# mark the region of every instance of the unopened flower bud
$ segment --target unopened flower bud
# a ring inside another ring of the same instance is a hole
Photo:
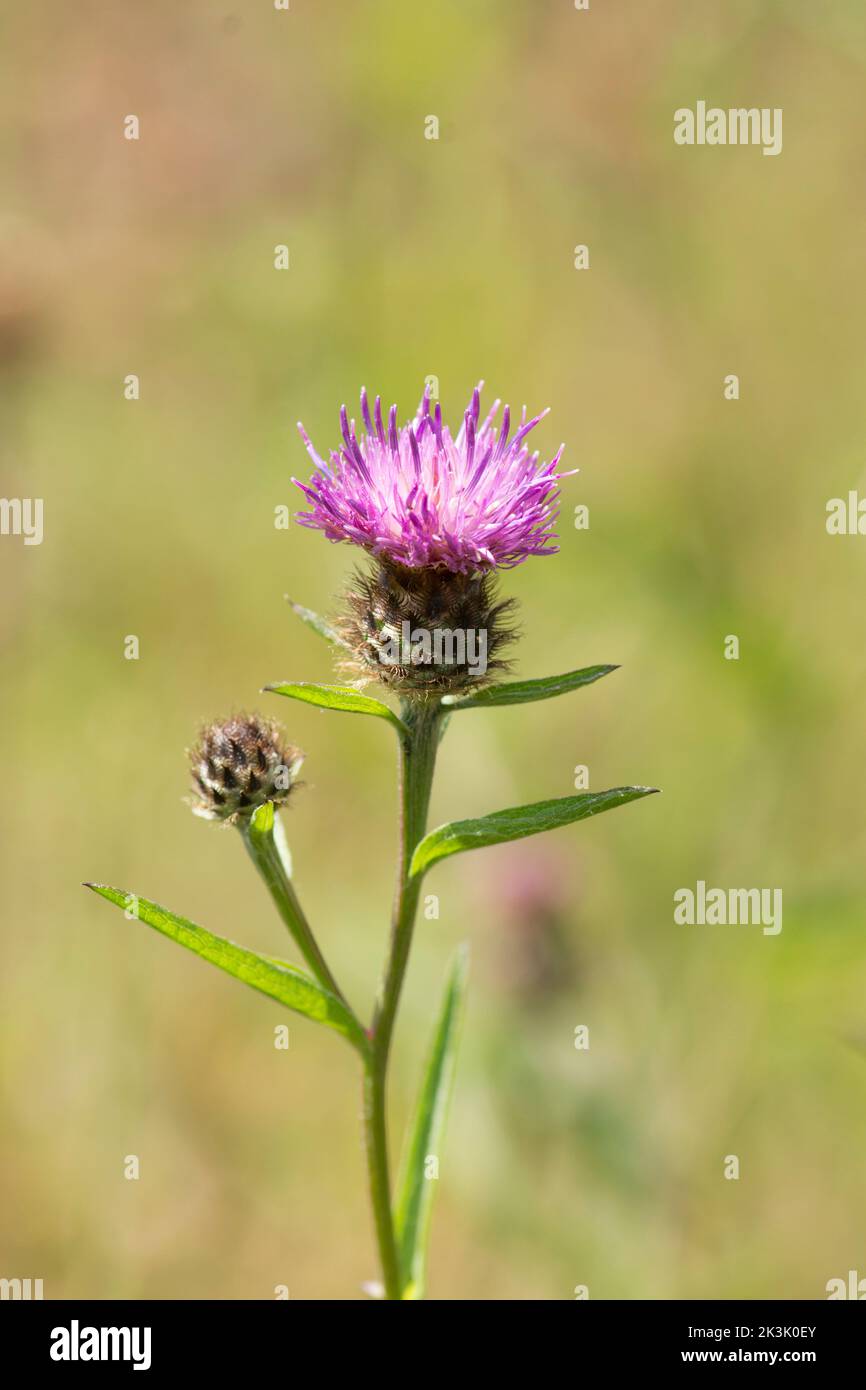
[[[188,752],[194,781],[190,803],[195,814],[207,819],[234,822],[249,817],[260,806],[269,801],[279,805],[287,801],[303,761],[303,755],[300,750],[286,742],[282,731],[276,723],[260,716],[239,715],[205,726],[201,731],[198,743]]]

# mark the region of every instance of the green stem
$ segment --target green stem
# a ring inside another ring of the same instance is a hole
[[[312,972],[321,985],[340,1000],[349,1012],[353,1013],[328,966],[316,941],[296,894],[275,832],[256,833],[248,822],[240,827],[243,841],[273,900],[278,911]]]
[[[408,732],[401,738],[400,777],[400,851],[389,953],[378,995],[371,1034],[371,1054],[365,1070],[365,1124],[371,1197],[382,1266],[385,1299],[400,1300],[404,1281],[395,1236],[391,1200],[386,1113],[388,1063],[396,1015],[409,956],[422,880],[408,876],[413,852],[425,833],[440,728],[441,708],[437,703],[405,702],[402,714]]]

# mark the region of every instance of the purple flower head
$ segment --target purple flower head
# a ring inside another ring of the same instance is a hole
[[[366,390],[361,391],[362,434],[341,408],[342,447],[325,462],[317,453],[301,423],[298,427],[316,470],[308,485],[293,479],[309,500],[310,510],[296,514],[298,523],[322,531],[332,541],[347,541],[406,568],[439,567],[459,574],[514,566],[532,555],[555,554],[558,481],[566,475],[556,472],[564,445],[547,464],[529,450],[525,440],[547,411],[527,421],[525,407],[518,427],[510,439],[511,412],[506,404],[499,428],[494,425],[499,399],[480,424],[480,384],[473,394],[456,437],[443,422],[438,402],[432,412],[429,388],[425,391],[414,420],[398,430],[396,406],[392,406],[385,424],[378,396],[371,416]]]

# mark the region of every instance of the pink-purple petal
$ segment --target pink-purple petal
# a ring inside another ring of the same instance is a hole
[[[480,425],[480,384],[474,391],[455,439],[443,424],[439,402],[432,411],[428,387],[413,422],[398,430],[396,408],[390,410],[386,434],[380,398],[376,396],[372,418],[366,389],[361,392],[361,412],[365,433],[360,440],[344,406],[339,413],[344,448],[330,453],[330,464],[320,459],[302,426],[298,428],[316,470],[308,484],[297,483],[310,507],[296,517],[301,524],[322,531],[331,541],[348,541],[391,561],[413,568],[436,566],[458,573],[516,566],[532,555],[555,553],[558,483],[571,473],[557,473],[562,446],[549,462],[539,462],[539,452],[530,452],[524,441],[548,411],[529,419],[524,408],[519,428],[509,442],[511,411],[506,404],[497,438],[494,422],[500,404],[497,400]]]

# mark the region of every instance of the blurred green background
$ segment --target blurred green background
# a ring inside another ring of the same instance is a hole
[[[866,955],[863,942],[864,540],[826,535],[825,502],[866,483],[863,381],[866,13],[858,0],[623,1],[578,14],[569,0],[328,2],[105,4],[3,10],[0,412],[3,495],[44,497],[45,543],[0,538],[3,762],[0,1276],[43,1277],[46,1297],[251,1298],[354,1298],[377,1271],[364,1187],[359,1078],[351,1051],[122,916],[78,886],[93,877],[148,895],[220,933],[278,954],[288,945],[236,837],[188,814],[184,753],[201,719],[255,706],[279,717],[307,753],[306,788],[287,817],[299,891],[351,998],[368,1013],[385,943],[394,857],[395,749],[387,727],[257,694],[267,680],[330,678],[329,651],[291,616],[283,595],[329,612],[355,557],[312,532],[275,530],[273,508],[299,500],[289,478],[309,466],[293,424],[302,417],[321,449],[337,440],[337,409],[365,384],[409,416],[430,373],[453,420],[481,376],[491,396],[553,410],[538,435],[546,451],[567,440],[560,554],[506,574],[502,591],[521,600],[520,675],[541,675],[608,660],[624,668],[598,685],[549,704],[455,717],[441,756],[431,823],[573,791],[574,765],[588,764],[592,789],[634,781],[662,786],[665,795],[524,845],[463,856],[435,870],[440,920],[421,923],[398,1035],[392,1107],[400,1120],[412,1098],[448,955],[466,937],[474,949],[471,995],[434,1219],[430,1297],[568,1299],[584,1283],[593,1298],[823,1298],[827,1279],[866,1269]],[[672,112],[696,103],[784,108],[784,149],[675,147]],[[674,926],[672,893],[696,882],[784,889],[784,929]],[[273,1027],[288,1020],[291,1049],[275,1051]],[[141,400],[123,399],[126,374],[140,375]],[[740,375],[740,401],[723,399],[726,374]],[[722,658],[727,633],[740,636],[740,661]],[[275,244],[290,247],[290,271],[273,269]],[[572,268],[577,243],[590,246],[590,270]],[[125,635],[140,637],[140,661],[124,660]],[[122,138],[128,113],[142,122],[139,142]],[[739,1155],[740,1181],[723,1178],[727,1154]],[[129,1153],[142,1162],[138,1183],[122,1176]],[[590,1051],[572,1046],[578,1024],[590,1027]],[[571,524],[579,503],[590,507],[589,531]],[[441,120],[440,140],[423,138],[428,114]]]

